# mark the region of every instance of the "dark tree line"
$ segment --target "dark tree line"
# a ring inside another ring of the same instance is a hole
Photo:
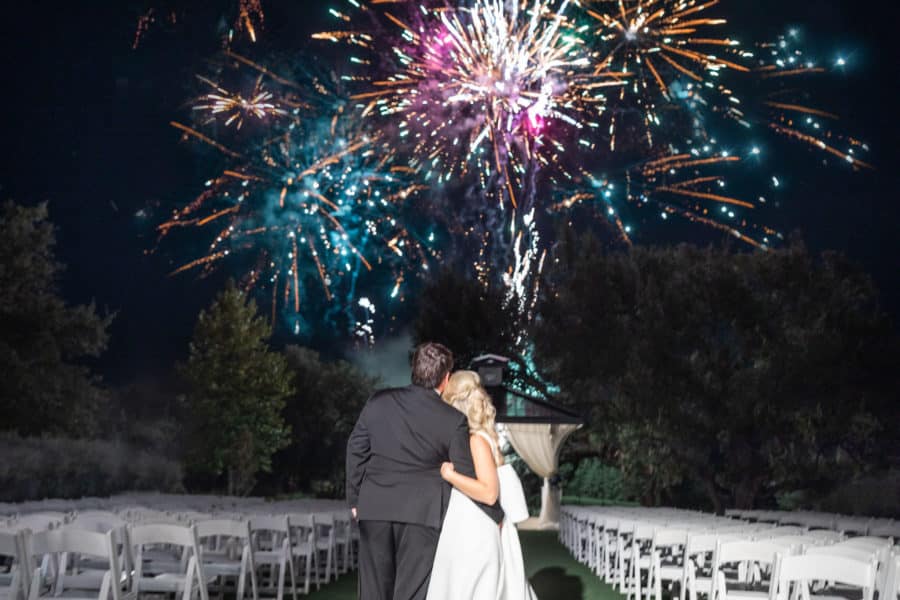
[[[106,349],[111,318],[98,316],[93,305],[67,306],[58,287],[63,267],[54,256],[55,235],[44,204],[29,208],[9,201],[0,207],[0,364],[0,450],[18,458],[14,468],[0,469],[0,488],[19,501],[58,487],[60,494],[109,494],[123,489],[224,490],[234,494],[299,492],[338,495],[343,491],[343,446],[359,410],[377,383],[348,362],[325,360],[313,351],[292,345],[279,351],[271,345],[272,328],[258,312],[254,301],[230,283],[199,316],[186,360],[168,375],[111,389],[87,366]],[[58,458],[76,448],[83,466],[74,471],[70,463]],[[53,484],[73,476],[78,473],[79,485]]]
[[[709,507],[772,505],[777,496],[804,490],[820,498],[839,483],[896,467],[900,457],[896,413],[900,374],[897,339],[868,276],[837,253],[811,254],[800,243],[764,253],[686,246],[608,251],[595,238],[567,239],[555,249],[536,320],[526,325],[504,304],[503,293],[450,270],[440,274],[420,296],[420,312],[413,325],[414,339],[442,341],[455,351],[459,368],[484,351],[505,354],[522,364],[523,345],[516,340],[524,332],[542,376],[561,387],[554,399],[584,413],[590,425],[569,442],[564,458],[574,487],[599,490],[628,487],[646,503],[696,504],[698,492]],[[93,305],[69,306],[59,292],[61,265],[54,256],[54,232],[44,205],[26,207],[7,202],[0,211],[0,410],[0,443],[16,456],[18,465],[36,464],[34,475],[0,473],[0,483],[26,498],[34,480],[65,476],[56,461],[39,460],[50,450],[63,457],[71,447],[92,455],[90,490],[108,492],[122,485],[175,489],[183,483],[192,491],[216,489],[233,492],[342,494],[343,446],[357,413],[377,382],[346,362],[326,360],[311,350],[294,346],[273,348],[270,327],[250,298],[231,285],[199,316],[188,358],[171,378],[109,390],[88,366],[106,347],[111,316],[99,316]],[[139,450],[136,460],[106,460],[107,453],[123,444]],[[112,438],[92,446],[89,441],[102,433]],[[139,465],[125,476],[122,464]],[[36,436],[56,436],[49,446]]]
[[[900,453],[895,423],[898,392],[898,344],[869,277],[836,252],[814,256],[799,242],[779,250],[748,252],[725,247],[703,249],[692,246],[608,250],[595,237],[569,238],[556,247],[535,322],[526,326],[538,368],[546,379],[561,386],[554,399],[585,414],[589,426],[568,442],[563,455],[564,471],[594,456],[622,470],[631,488],[644,503],[702,504],[715,509],[775,503],[777,496],[802,490],[819,499],[841,482],[896,466]],[[433,338],[448,344],[464,361],[484,351],[512,355],[523,350],[509,333],[521,328],[513,311],[503,308],[502,295],[449,271],[425,291],[414,331],[416,341]]]
[[[589,414],[599,451],[614,454],[625,471],[642,480],[646,501],[659,503],[684,481],[702,489],[716,511],[728,506],[748,507],[782,490],[811,489],[823,493],[839,481],[886,465],[896,447],[897,345],[870,278],[837,253],[812,256],[801,243],[769,252],[736,252],[726,248],[634,248],[626,252],[604,252],[592,238],[562,244],[557,253],[559,280],[549,287],[534,334],[537,360],[548,377],[562,384],[563,400]]]

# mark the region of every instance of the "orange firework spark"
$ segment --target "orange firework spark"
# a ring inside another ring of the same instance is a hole
[[[727,70],[746,73],[751,69],[745,66],[736,41],[727,36],[718,37],[707,32],[727,23],[725,19],[704,16],[719,0],[587,0],[584,11],[599,24],[593,36],[598,43],[592,54],[595,74],[610,73],[626,80],[618,95],[618,102],[633,101],[642,109],[645,136],[648,146],[654,144],[651,128],[660,125],[657,94],[668,104],[675,94],[694,95],[701,90],[718,94],[723,105],[739,102],[731,90],[715,81],[720,71]],[[614,110],[610,122],[610,149],[616,148],[617,121]],[[682,75],[690,80],[686,84],[678,81]]]

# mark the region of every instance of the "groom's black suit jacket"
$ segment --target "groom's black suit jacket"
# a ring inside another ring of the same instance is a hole
[[[468,425],[465,416],[442,400],[435,391],[414,385],[378,391],[368,400],[361,413],[347,444],[346,473],[347,498],[351,507],[357,507],[359,520],[420,524],[439,529],[448,504],[451,487],[440,476],[441,463],[450,459],[456,471],[473,478],[475,474],[470,450]],[[479,507],[498,524],[502,521],[503,511],[498,502],[491,506],[478,503]]]

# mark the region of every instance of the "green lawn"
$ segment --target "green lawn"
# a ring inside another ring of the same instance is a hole
[[[556,532],[545,532],[527,531],[520,533],[525,561],[526,571],[540,600],[621,600],[621,596],[609,586],[603,583],[584,566],[576,562],[558,542]],[[337,582],[333,583],[310,595],[311,600],[356,600],[356,577],[352,573],[344,576]]]

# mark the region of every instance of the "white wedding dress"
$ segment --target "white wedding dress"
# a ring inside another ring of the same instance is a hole
[[[439,539],[426,600],[535,600],[535,595],[525,576],[521,548],[515,524],[529,517],[520,480],[510,464],[498,467],[500,502],[505,514],[502,529],[469,498],[453,488]],[[493,439],[481,432],[477,432],[490,443],[496,462],[500,456]]]

